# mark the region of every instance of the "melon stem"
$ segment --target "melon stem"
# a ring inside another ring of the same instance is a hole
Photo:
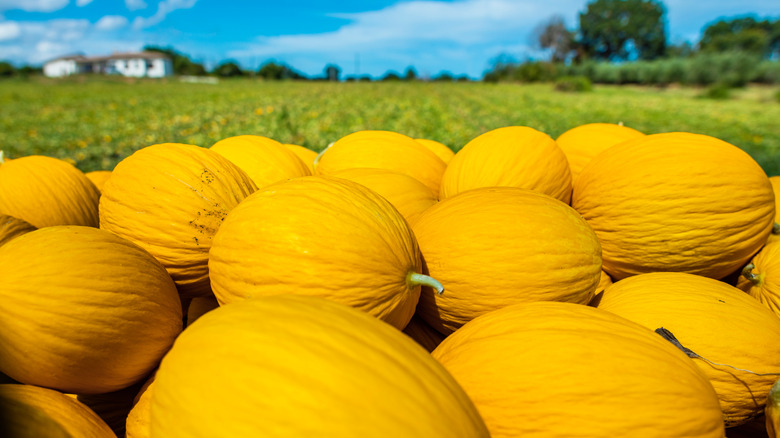
[[[436,290],[437,294],[441,295],[444,291],[443,285],[438,281],[431,277],[427,275],[416,273],[410,273],[407,279],[409,284],[413,286],[427,286],[432,288]]]
[[[0,164],[3,164],[4,162],[4,154],[2,150],[0,150]],[[777,226],[778,224],[776,223],[775,225]]]
[[[752,271],[755,267],[754,263],[750,263],[743,268],[742,272],[742,276],[753,283],[755,285],[759,285],[761,281],[760,275],[755,275]]]
[[[772,235],[773,234],[777,235],[780,234],[780,223],[775,222],[773,225]],[[0,163],[2,163],[2,151],[0,151]]]

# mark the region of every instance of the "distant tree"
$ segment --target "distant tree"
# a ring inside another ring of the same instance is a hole
[[[454,77],[451,73],[447,72],[442,72],[436,76],[435,75],[432,79],[433,81],[446,82],[450,82],[454,80],[455,79]]]
[[[238,64],[235,61],[229,60],[223,62],[214,69],[213,73],[218,76],[223,77],[236,77],[243,76],[244,73]]]
[[[167,55],[171,58],[173,67],[174,74],[181,75],[193,75],[198,76],[208,74],[205,68],[202,64],[193,62],[188,56],[181,53],[170,47],[163,47],[148,45],[143,48],[144,51],[160,52]]]
[[[257,76],[267,80],[306,79],[305,75],[301,74],[285,64],[280,64],[270,61],[261,66],[256,73]]]
[[[758,20],[753,17],[740,17],[717,21],[707,26],[698,45],[701,51],[710,52],[739,51],[751,53],[764,57],[770,57],[776,54],[780,54],[780,20],[773,21],[769,20]]]
[[[663,56],[666,50],[665,7],[657,0],[595,0],[587,4],[585,12],[579,14],[579,43],[586,57],[602,60],[628,60],[635,54],[637,58],[648,60]]]
[[[16,72],[16,70],[14,66],[10,63],[5,61],[0,61],[0,78],[4,78],[13,76]]]
[[[339,67],[333,64],[328,64],[324,70],[326,80],[331,81],[339,81],[339,78],[341,71]]]
[[[544,22],[537,26],[533,33],[534,37],[534,43],[544,49],[548,49],[552,51],[551,60],[554,62],[565,62],[575,50],[576,46],[576,32],[567,29],[563,19],[560,15],[554,15]]]
[[[403,78],[397,73],[393,71],[388,71],[385,75],[381,77],[380,81],[399,81]]]
[[[413,81],[417,79],[418,75],[414,67],[410,66],[406,69],[403,79],[406,81]]]

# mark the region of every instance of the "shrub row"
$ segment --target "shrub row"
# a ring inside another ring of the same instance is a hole
[[[485,75],[485,81],[492,82],[502,81],[541,82],[554,81],[562,77],[582,76],[590,79],[593,83],[618,84],[666,85],[670,84],[699,85],[724,84],[732,87],[745,85],[751,83],[780,84],[780,61],[761,59],[751,54],[740,52],[700,54],[686,58],[672,58],[649,61],[637,61],[621,63],[615,63],[588,61],[582,63],[569,65],[538,61],[499,65]]]

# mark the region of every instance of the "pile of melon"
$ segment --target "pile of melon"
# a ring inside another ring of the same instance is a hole
[[[776,216],[780,177],[769,177],[751,157],[736,146],[706,135],[681,132],[646,134],[618,124],[597,123],[575,127],[555,139],[529,126],[506,126],[483,133],[454,152],[442,143],[386,131],[357,131],[334,142],[320,153],[253,134],[226,138],[209,147],[172,143],[150,145],[127,157],[111,171],[84,173],[64,161],[40,155],[0,159],[0,437],[456,437],[773,436],[780,428],[780,348],[780,239]]]

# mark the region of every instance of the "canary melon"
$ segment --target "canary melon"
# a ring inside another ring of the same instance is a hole
[[[614,145],[625,141],[646,135],[639,131],[620,124],[604,123],[589,123],[569,129],[556,138],[556,142],[567,157],[572,176],[572,181],[576,180],[582,170],[589,161],[599,153]]]
[[[203,316],[183,332],[162,362],[156,375],[151,396],[150,429],[152,438],[264,436],[294,436],[354,438],[380,437],[476,438],[489,436],[484,423],[471,401],[449,374],[421,347],[398,330],[363,312],[339,303],[315,297],[288,295],[248,299],[223,306]]]
[[[434,140],[419,138],[414,139],[419,143],[420,143],[431,151],[435,153],[445,164],[449,162],[453,158],[455,154],[451,148],[437,141]]]
[[[780,319],[769,309],[753,298],[730,285],[710,278],[684,273],[662,272],[643,274],[620,280],[603,292],[598,307],[629,319],[658,332],[686,352],[710,379],[718,395],[727,427],[744,424],[763,412],[767,393],[780,375],[780,363],[776,360],[780,355]]]
[[[420,214],[438,202],[438,198],[429,188],[419,181],[403,173],[382,169],[360,168],[352,168],[334,172],[331,176],[347,179],[365,186],[372,190],[386,199],[400,212],[409,223],[413,223]]]
[[[144,384],[137,393],[133,401],[133,405],[126,419],[126,431],[125,438],[150,438],[150,417],[151,399],[154,388],[154,379],[155,375],[152,375]]]
[[[299,159],[309,168],[310,174],[314,174],[314,161],[317,157],[318,153],[312,150],[302,146],[294,144],[282,144],[298,156]]]
[[[0,246],[14,238],[36,229],[37,228],[25,221],[5,214],[0,214]]]
[[[753,257],[748,265],[743,269],[742,274],[738,279],[737,283],[737,287],[749,294],[765,305],[780,317],[780,239],[770,239],[764,247]]]
[[[84,173],[69,163],[52,157],[36,155],[25,156],[15,159],[3,159],[2,150],[0,153],[0,214],[12,216],[23,220],[38,228],[57,225],[78,225],[98,227],[98,203],[100,192]]]
[[[707,378],[684,353],[645,327],[597,308],[569,303],[551,302],[534,302],[514,305],[482,315],[466,324],[443,341],[432,354],[457,380],[476,405],[494,438],[515,437],[616,437],[620,436],[657,437],[724,437],[724,424],[716,394]]]
[[[98,171],[93,171],[85,173],[85,175],[95,186],[99,191],[102,191],[102,187],[111,175],[111,171],[107,170],[96,170]]]
[[[324,150],[319,156],[315,166],[318,174],[323,175],[329,175],[337,171],[349,168],[378,168],[400,172],[417,179],[424,184],[434,193],[438,194],[441,179],[447,165],[433,152],[410,137],[396,132],[372,130],[362,130],[350,134],[341,138]]]
[[[208,274],[208,254],[212,238],[230,210],[258,188],[245,172],[221,155],[211,150],[192,145],[165,143],[143,148],[118,163],[104,188],[100,201],[100,227],[139,245],[156,257],[168,271],[183,297],[204,296],[211,295]]]
[[[780,434],[780,378],[772,387],[767,397],[765,411],[765,425],[768,438],[777,438]]]
[[[766,242],[773,227],[775,211],[771,184],[763,170],[746,152],[724,141],[705,135],[678,132],[648,135],[616,145],[596,156],[583,170],[575,184],[572,205],[587,220],[598,236],[602,246],[605,271],[617,280],[641,273],[663,271],[685,272],[720,279],[742,267]]]
[[[247,198],[229,214],[215,236],[209,256],[209,268],[212,288],[218,301],[223,304],[249,297],[292,293],[324,297],[361,309],[401,329],[409,322],[419,299],[421,285],[431,279],[423,274],[421,256],[415,236],[403,217],[388,201],[364,186],[344,179],[324,176],[309,176],[267,186]]]
[[[173,281],[157,260],[137,245],[104,230],[80,226],[54,226],[39,229],[20,236],[0,247],[0,278],[4,279],[0,292],[0,371],[19,382],[51,388],[74,394],[100,394],[119,390],[139,381],[155,367],[182,328],[181,304]]]
[[[309,168],[295,153],[276,140],[258,135],[241,135],[223,139],[212,145],[209,149],[225,157],[245,171],[258,187],[262,187],[272,183],[301,176],[311,175]]]
[[[446,293],[438,294],[427,288],[423,289],[417,311],[431,326],[445,334],[449,334],[468,321],[482,314],[514,303],[547,300],[587,304],[593,297],[601,276],[601,248],[593,230],[570,206],[549,196],[532,190],[510,187],[490,187],[473,189],[445,199],[422,213],[413,225],[430,276],[442,283]]]
[[[524,126],[508,126],[489,131],[474,138],[458,151],[449,163],[442,179],[439,199],[443,200],[456,194],[470,189],[495,186],[525,188],[543,193],[568,204],[571,197],[571,175],[566,157],[563,152],[549,135],[535,129]]]
[[[0,384],[0,431],[4,437],[19,438],[63,437],[74,438],[115,438],[116,436],[104,421],[84,404],[57,391],[30,385],[16,384]]]

